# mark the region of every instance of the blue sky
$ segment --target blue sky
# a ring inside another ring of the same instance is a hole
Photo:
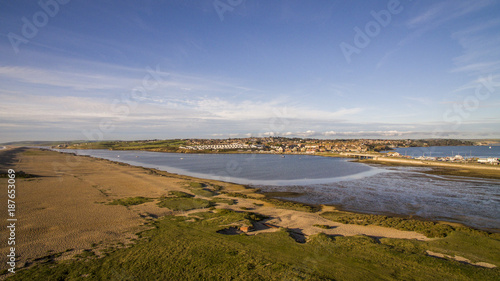
[[[219,138],[274,135],[325,138],[500,138],[500,2],[484,0],[468,1],[254,1],[246,0],[186,1],[89,1],[67,0],[15,1],[0,0],[0,142],[27,140],[67,140],[199,138]]]

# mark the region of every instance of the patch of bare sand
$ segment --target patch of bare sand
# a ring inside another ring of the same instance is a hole
[[[15,159],[4,162],[9,168],[40,176],[36,178],[18,179],[16,185],[16,204],[18,221],[16,227],[16,252],[19,256],[18,266],[47,255],[73,249],[70,253],[78,253],[85,249],[90,249],[96,243],[103,245],[120,242],[126,243],[135,237],[134,233],[146,229],[145,222],[168,214],[176,214],[167,209],[157,207],[156,201],[134,206],[109,205],[105,204],[115,199],[140,196],[156,198],[166,194],[171,190],[186,191],[187,181],[194,180],[224,187],[227,191],[248,193],[252,191],[239,185],[170,174],[93,158],[32,149],[20,154]],[[267,223],[280,227],[285,227],[306,236],[322,232],[332,235],[365,235],[380,237],[427,240],[422,234],[374,226],[345,225],[327,220],[316,214],[275,208],[271,204],[255,199],[232,198],[238,200],[236,205],[221,204],[225,208],[257,212],[270,217]],[[329,230],[314,227],[314,223],[332,226]],[[9,251],[5,241],[0,247],[3,253]],[[7,229],[3,227],[0,231],[1,237],[7,237]],[[7,193],[0,193],[0,200],[7,201]],[[0,212],[0,219],[6,222],[6,212]],[[5,255],[0,255],[0,263],[5,264]],[[276,230],[271,228],[253,233]]]

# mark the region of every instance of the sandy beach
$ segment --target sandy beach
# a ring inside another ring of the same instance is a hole
[[[108,245],[121,243],[125,244],[130,243],[137,237],[135,233],[147,229],[146,223],[151,219],[174,213],[168,209],[158,207],[155,201],[135,206],[106,205],[111,201],[116,199],[139,196],[157,198],[171,191],[188,191],[187,185],[193,178],[131,166],[93,158],[33,149],[12,148],[1,152],[2,170],[13,169],[18,173],[22,171],[35,177],[17,179],[17,193],[16,200],[18,221],[16,230],[18,262],[19,266],[30,265],[42,257],[47,258],[52,253],[65,253],[55,259],[67,259],[98,244],[104,248]],[[257,199],[237,198],[237,204],[222,207],[237,210],[247,209],[271,217],[266,223],[295,230],[306,238],[310,235],[322,232],[331,235],[351,236],[356,235],[410,239],[427,240],[425,236],[419,233],[374,226],[347,225],[330,221],[317,214],[276,208],[270,204]],[[245,193],[250,191],[239,185],[208,180],[196,179],[208,183],[222,185],[225,191]],[[262,232],[277,231],[276,227],[250,232],[253,236]],[[312,226],[316,224],[329,224],[331,229],[322,229]],[[3,238],[8,234],[6,228],[2,228],[0,232]],[[7,252],[8,248],[6,243],[2,243],[2,252]],[[336,211],[331,207],[324,207],[322,211]],[[2,193],[0,199],[6,201],[6,193]],[[6,212],[2,212],[2,221],[6,221]],[[5,255],[1,255],[0,261],[5,264]],[[175,215],[185,215],[190,212],[179,212]]]
[[[469,163],[456,163],[410,159],[387,157],[375,157],[374,159],[360,160],[360,162],[368,164],[378,164],[386,166],[407,166],[426,167],[433,168],[427,173],[438,174],[451,175],[473,177],[486,178],[500,179],[500,166],[496,165]]]

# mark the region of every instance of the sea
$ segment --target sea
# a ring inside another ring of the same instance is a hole
[[[414,216],[432,220],[438,220],[462,223],[476,228],[500,231],[500,180],[427,174],[428,167],[401,167],[363,164],[345,158],[325,157],[305,155],[251,154],[188,154],[135,151],[87,150],[58,150],[63,152],[67,152],[127,163],[133,165],[157,169],[173,173],[242,184],[259,189],[265,192],[292,192],[300,194],[287,199],[310,204],[329,204],[344,210],[375,214]],[[500,146],[478,147],[430,147],[425,151],[420,148],[401,148],[395,150],[403,154],[419,156],[423,153],[429,152],[434,156],[449,156],[461,153],[478,157],[500,157]]]

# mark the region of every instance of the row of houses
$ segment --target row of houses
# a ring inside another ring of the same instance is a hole
[[[179,148],[183,149],[194,150],[224,150],[245,149],[263,149],[263,145],[251,145],[238,143],[235,143],[231,144],[225,144],[205,145],[186,146],[182,146]]]

